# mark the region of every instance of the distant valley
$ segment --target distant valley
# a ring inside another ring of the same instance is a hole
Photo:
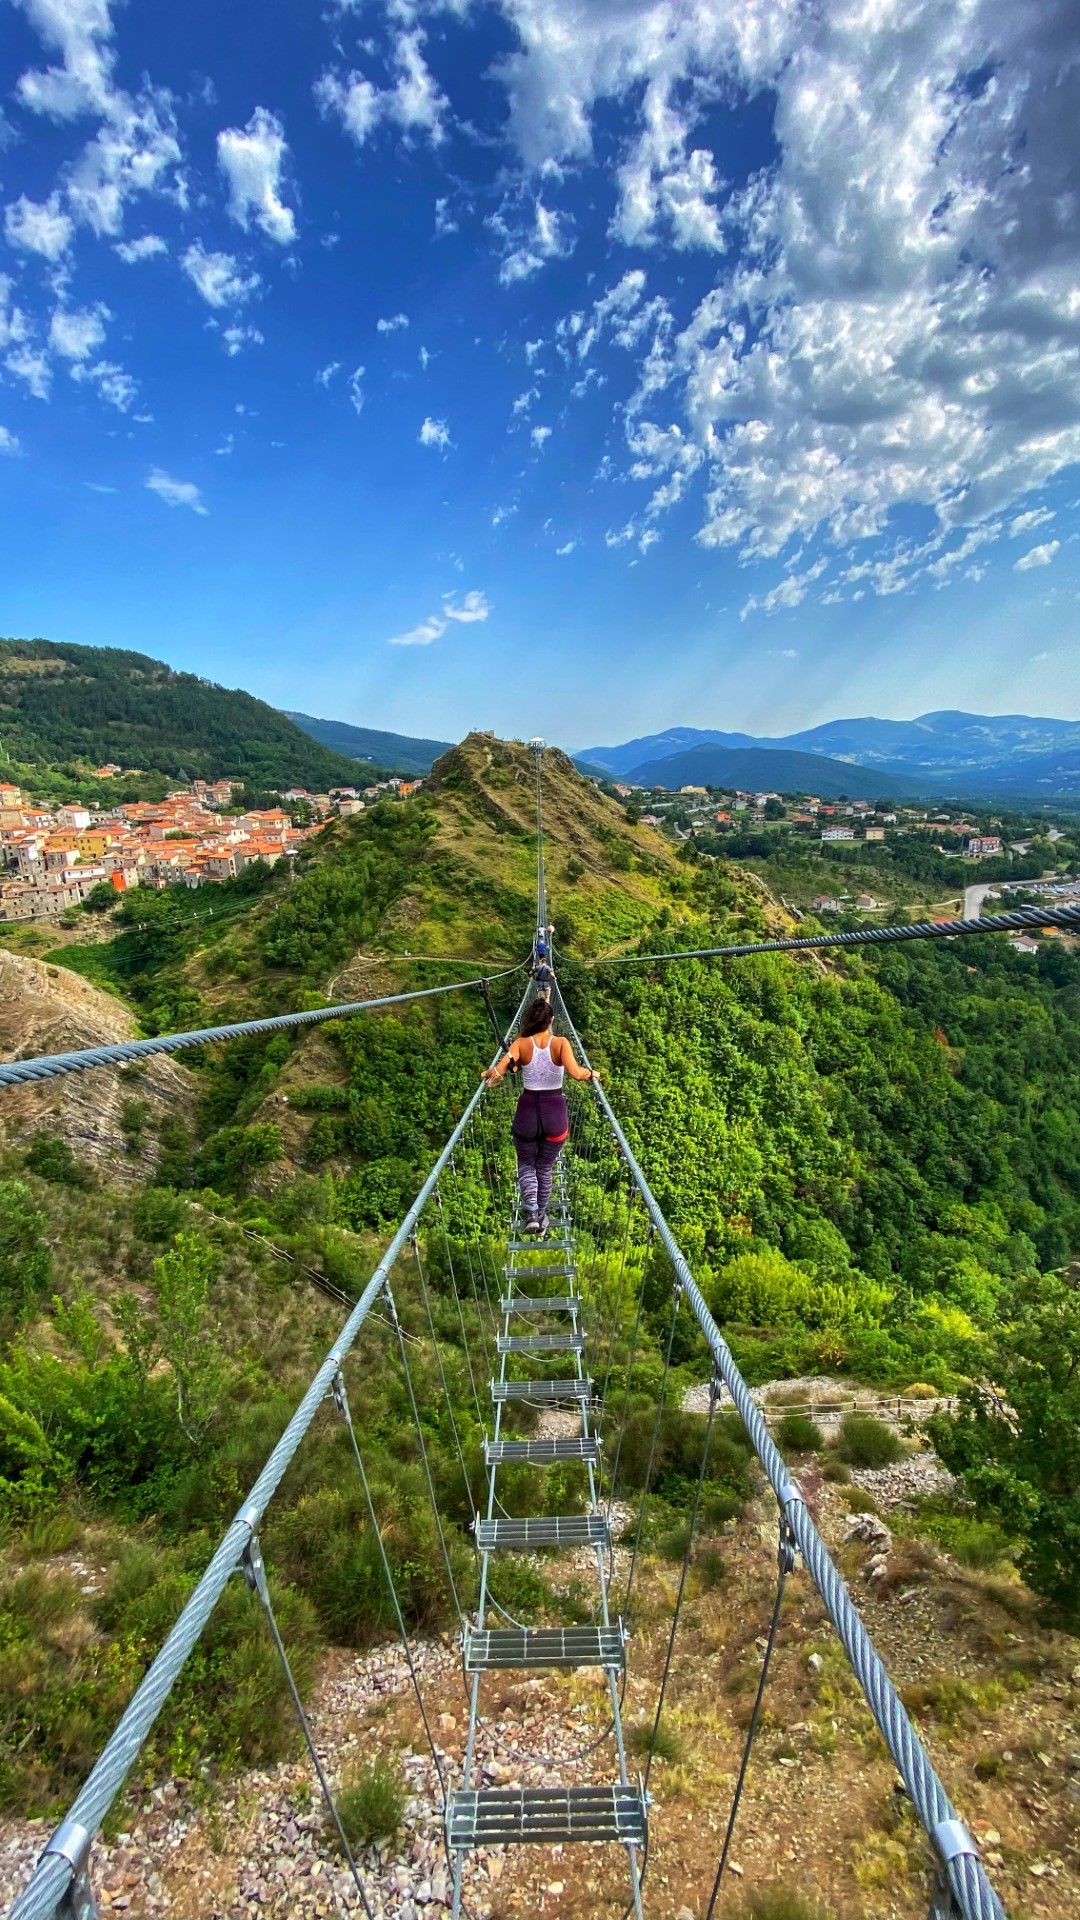
[[[355,726],[343,722],[319,718],[300,712],[286,711],[285,716],[313,739],[337,753],[359,761],[387,767],[397,773],[426,775],[436,759],[450,749],[451,742],[402,735],[392,732]]]

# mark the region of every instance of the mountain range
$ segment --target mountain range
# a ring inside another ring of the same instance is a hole
[[[706,784],[783,785],[778,772],[764,765],[744,779],[735,779],[727,756],[732,753],[813,757],[833,764],[816,775],[819,789],[839,764],[875,770],[879,777],[876,790],[969,797],[1073,797],[1080,794],[1080,721],[1021,715],[986,716],[956,711],[940,711],[901,721],[871,717],[841,719],[781,737],[677,727],[615,745],[583,748],[575,757],[614,776],[647,784],[682,785],[696,779]],[[696,755],[692,771],[685,771],[688,754]]]

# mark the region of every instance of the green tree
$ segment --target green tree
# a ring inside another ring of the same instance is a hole
[[[168,1365],[174,1381],[177,1417],[186,1439],[194,1445],[210,1425],[226,1391],[229,1370],[210,1307],[210,1290],[219,1270],[215,1251],[197,1234],[180,1232],[167,1252],[153,1263],[154,1311],[149,1314],[130,1296],[118,1304],[117,1315],[123,1327],[128,1355],[139,1378],[145,1383],[161,1359]]]
[[[198,1157],[197,1176],[201,1183],[222,1192],[235,1193],[245,1190],[254,1172],[282,1157],[283,1147],[280,1129],[272,1123],[261,1122],[245,1127],[227,1127],[219,1129],[205,1144]]]
[[[931,1423],[939,1456],[952,1471],[960,1474],[980,1516],[993,1516],[1021,1543],[1019,1565],[1033,1590],[1053,1602],[1073,1625],[1080,1621],[1080,1289],[1075,1280],[1052,1274],[1025,1276],[1015,1286],[1004,1318],[994,1330],[988,1361],[989,1385],[972,1385],[965,1390],[956,1416],[939,1416]]]
[[[45,1292],[51,1272],[51,1256],[44,1239],[47,1217],[35,1208],[30,1190],[22,1181],[0,1180],[0,1311],[18,1315],[27,1310]]]

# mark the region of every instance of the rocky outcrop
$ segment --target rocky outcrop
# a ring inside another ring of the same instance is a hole
[[[126,1184],[144,1181],[153,1171],[157,1155],[157,1128],[163,1119],[176,1117],[189,1124],[194,1108],[194,1080],[189,1071],[165,1055],[121,1069],[100,1069],[4,1089],[0,1094],[0,1139],[10,1146],[24,1145],[41,1129],[57,1135],[106,1178]],[[114,1043],[137,1035],[136,1023],[122,1002],[64,968],[0,950],[0,1055],[7,1060]],[[130,1126],[132,1107],[127,1106],[128,1128],[122,1126],[126,1103],[146,1103],[145,1123],[140,1134]]]

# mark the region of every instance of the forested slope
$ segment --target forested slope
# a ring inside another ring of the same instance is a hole
[[[589,963],[614,949],[766,932],[785,919],[749,876],[671,849],[549,752],[544,763],[547,876],[563,990],[644,1166],[743,1365],[755,1380],[825,1371],[901,1389],[914,1381],[954,1389],[991,1367],[1021,1408],[1029,1387],[1010,1378],[1010,1326],[1061,1327],[1066,1366],[1054,1405],[1068,1407],[1069,1298],[1039,1276],[1080,1253],[1080,960],[1054,940],[1032,961],[989,939],[822,962],[811,956],[612,970]],[[280,1428],[340,1314],[247,1235],[254,1230],[352,1292],[364,1281],[495,1045],[478,992],[327,1026],[298,1041],[278,1034],[189,1055],[191,1099],[139,1113],[139,1157],[155,1163],[150,1182],[123,1191],[73,1153],[60,1094],[38,1139],[5,1152],[0,1170],[0,1497],[11,1543],[0,1615],[20,1662],[0,1675],[13,1752],[0,1768],[0,1804],[53,1809],[72,1786]],[[251,874],[201,900],[183,889],[119,905],[102,940],[53,955],[119,995],[150,1030],[501,971],[524,958],[533,936],[535,849],[533,764],[525,746],[475,734],[441,759],[424,794],[327,827],[288,873]],[[375,1553],[336,1429],[325,1425],[287,1486],[266,1543],[303,1678],[324,1641],[363,1646],[388,1630]],[[240,1593],[172,1703],[151,1760],[183,1774],[194,1748],[224,1765],[274,1755],[290,1739],[257,1622]],[[372,1481],[397,1514],[389,1546],[415,1628],[446,1625],[440,1566],[402,1392],[378,1334],[355,1365]],[[1059,1484],[1044,1497],[1037,1460],[1002,1462],[1000,1434],[941,1441],[993,1470],[979,1495],[998,1557],[1014,1555],[1066,1618],[1076,1619],[1077,1462],[1062,1450]],[[645,1265],[645,1314],[633,1390],[640,1423],[651,1420],[669,1314],[670,1273],[654,1249]],[[103,1568],[88,1633],[69,1624],[90,1605],[70,1591],[52,1627],[35,1558],[89,1540]],[[433,1368],[420,1371],[434,1474],[445,1517],[459,1530],[467,1518]],[[444,1257],[427,1248],[468,1459],[480,1449]],[[692,1484],[676,1464],[698,1430],[680,1414],[650,1517],[650,1543],[681,1525]],[[714,1515],[735,1513],[749,1488],[745,1456],[725,1440],[715,1458]],[[702,1352],[680,1329],[674,1391],[704,1376]],[[492,984],[499,1018],[509,1018],[523,987],[520,973]],[[409,1325],[417,1309],[403,1270],[398,1298]],[[73,1738],[67,1702],[76,1694],[85,1709]],[[627,1361],[619,1347],[612,1382],[621,1392]]]
[[[0,729],[8,759],[23,763],[110,762],[176,777],[216,779],[233,773],[255,790],[294,784],[318,791],[332,784],[349,784],[357,779],[357,763],[314,740],[282,713],[244,691],[226,689],[190,673],[177,672],[153,658],[130,651],[30,640],[0,639]]]

